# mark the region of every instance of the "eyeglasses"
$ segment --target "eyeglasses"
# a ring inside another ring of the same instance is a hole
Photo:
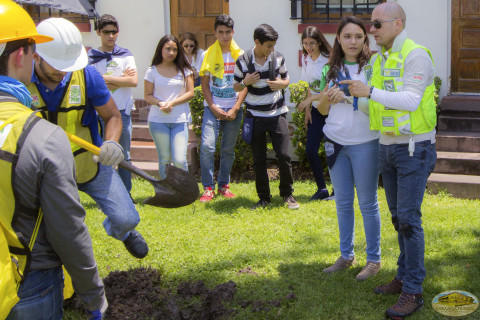
[[[117,30],[102,30],[102,32],[101,30],[102,34],[107,35],[114,35],[118,34],[119,31]]]
[[[302,45],[305,47],[313,47],[319,43],[317,42],[313,42],[305,43],[307,42],[302,42]]]
[[[382,21],[378,20],[373,20],[375,21],[370,22],[370,27],[375,27],[375,29],[381,29],[383,23],[397,20],[402,20],[398,18],[393,18],[395,19],[391,19]]]
[[[183,47],[186,48],[193,48],[196,46],[193,44],[184,44]]]

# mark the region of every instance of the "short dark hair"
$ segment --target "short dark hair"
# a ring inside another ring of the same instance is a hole
[[[6,43],[4,50],[0,56],[0,75],[7,76],[8,74],[8,61],[11,54],[21,48],[23,48],[24,52],[28,54],[29,47],[34,44],[33,40],[31,39],[25,38],[27,39],[22,39],[11,41]]]
[[[224,14],[217,16],[214,23],[214,30],[217,30],[217,27],[221,25],[223,25],[229,28],[233,29],[234,27],[234,20],[229,16],[225,14]]]
[[[119,27],[118,20],[112,15],[108,14],[104,14],[98,19],[97,24],[97,30],[102,30],[105,26],[109,25],[113,25],[118,31]]]
[[[278,33],[274,30],[274,28],[267,24],[260,24],[254,31],[254,40],[258,39],[261,44],[262,44],[267,41],[277,41],[278,37]]]

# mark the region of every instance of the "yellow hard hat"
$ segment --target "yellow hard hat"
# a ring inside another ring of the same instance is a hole
[[[38,34],[35,24],[30,16],[24,9],[14,2],[10,0],[0,0],[0,43],[4,43],[16,40],[25,39],[32,39],[37,43],[52,41],[53,37]]]

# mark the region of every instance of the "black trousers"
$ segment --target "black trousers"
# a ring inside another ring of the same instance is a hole
[[[265,200],[270,201],[271,197],[267,167],[267,132],[270,136],[272,143],[278,162],[280,178],[280,196],[284,197],[293,194],[293,180],[291,162],[291,158],[289,152],[289,136],[288,123],[286,119],[286,114],[273,117],[254,117],[252,149],[253,157],[253,163],[256,179],[256,188],[259,198]]]

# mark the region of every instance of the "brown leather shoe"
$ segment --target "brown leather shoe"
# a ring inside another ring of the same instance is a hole
[[[383,285],[375,287],[374,292],[378,294],[387,295],[394,294],[398,294],[402,292],[403,283],[404,282],[399,279],[395,277],[390,283]]]
[[[331,273],[349,268],[350,267],[355,264],[356,264],[356,261],[355,256],[353,259],[349,260],[347,260],[340,256],[333,265],[327,268],[323,269],[323,272],[326,273]]]
[[[424,305],[422,294],[413,294],[402,292],[396,304],[391,307],[386,311],[386,315],[388,319],[403,319],[411,315],[423,307],[423,303]]]
[[[366,265],[356,277],[357,282],[358,281],[364,281],[371,277],[376,275],[380,270],[381,268],[381,264],[380,262],[376,263],[369,261],[367,261]]]

